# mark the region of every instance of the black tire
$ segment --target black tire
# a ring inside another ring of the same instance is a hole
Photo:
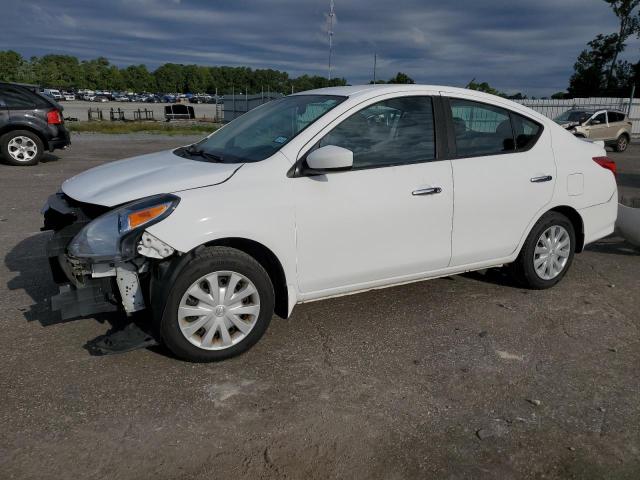
[[[196,362],[209,362],[221,360],[236,356],[248,350],[261,338],[267,329],[273,315],[275,300],[274,288],[267,272],[254,258],[243,252],[229,247],[209,247],[197,253],[194,257],[180,272],[168,295],[160,322],[160,336],[162,341],[176,356],[185,360]],[[260,300],[260,310],[255,324],[246,337],[239,342],[223,350],[205,350],[193,344],[185,338],[178,323],[178,309],[182,298],[188,288],[201,277],[210,273],[220,271],[232,271],[244,276],[252,282],[258,292]]]
[[[550,288],[557,284],[564,276],[570,268],[575,252],[576,240],[574,227],[570,220],[565,216],[557,212],[547,212],[538,221],[534,226],[528,236],[515,262],[508,266],[509,272],[516,282],[521,286],[532,289],[545,289]],[[569,235],[570,242],[569,251],[569,255],[563,268],[555,278],[549,279],[541,278],[535,270],[534,265],[535,250],[539,239],[544,232],[552,226],[559,226],[564,228]]]
[[[621,134],[616,141],[615,148],[616,152],[623,152],[627,150],[629,143],[629,136],[626,134]]]
[[[44,153],[44,146],[42,141],[37,135],[30,131],[24,130],[13,130],[0,137],[0,157],[8,164],[16,166],[29,166],[36,165],[41,159]],[[23,161],[14,159],[9,152],[9,142],[18,137],[25,137],[30,139],[36,146],[36,153],[34,157],[28,160]]]

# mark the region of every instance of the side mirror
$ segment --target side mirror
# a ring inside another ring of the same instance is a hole
[[[599,120],[593,119],[595,120],[591,120],[590,124],[593,125],[600,125],[601,123],[601,121]]]
[[[330,145],[326,145],[310,153],[306,159],[306,163],[309,167],[305,173],[312,174],[322,174],[334,171],[342,171],[351,169],[353,165],[353,152],[347,149],[338,146]]]

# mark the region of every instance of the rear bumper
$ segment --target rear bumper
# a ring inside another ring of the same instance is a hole
[[[615,226],[618,213],[617,190],[608,202],[578,210],[583,220],[585,240],[584,245],[592,243],[613,233],[615,229]]]
[[[70,135],[68,131],[62,126],[58,128],[58,136],[51,138],[48,142],[48,150],[51,152],[57,149],[64,149],[68,148],[71,144]]]

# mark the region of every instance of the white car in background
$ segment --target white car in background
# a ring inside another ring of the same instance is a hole
[[[538,290],[554,286],[567,272],[577,251],[614,231],[617,208],[615,166],[601,146],[581,141],[544,116],[509,100],[469,90],[417,85],[337,87],[298,93],[257,107],[194,145],[105,164],[67,180],[44,208],[45,228],[55,230],[48,248],[54,278],[64,286],[51,303],[65,318],[121,309],[129,313],[149,308],[160,339],[179,357],[195,361],[210,361],[231,357],[248,349],[263,335],[274,313],[287,318],[298,303],[504,265],[520,285]]]

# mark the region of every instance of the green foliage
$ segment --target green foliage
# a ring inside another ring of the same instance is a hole
[[[202,93],[206,92],[213,93],[217,91],[221,94],[237,92],[259,93],[263,91],[287,93],[331,86],[347,85],[345,78],[334,78],[329,81],[326,77],[304,75],[291,79],[286,72],[270,69],[253,69],[246,67],[212,66],[187,65],[168,63],[160,66],[151,73],[145,65],[132,65],[122,68],[113,65],[104,57],[79,62],[76,57],[64,55],[47,55],[26,60],[16,51],[0,51],[0,80],[37,84],[43,87],[67,89],[72,88],[82,88],[108,90],[121,90],[141,92]]]
[[[486,82],[479,83],[473,80],[465,87],[468,89],[479,91],[490,94],[504,97],[508,97],[506,94],[499,91],[492,87]]]
[[[626,61],[617,60],[625,48],[627,39],[635,35],[640,35],[640,13],[637,9],[640,5],[640,0],[603,0],[610,5],[619,22],[618,33],[600,34],[587,44],[588,48],[581,52],[574,66],[574,73],[570,80],[569,95],[575,97],[598,96],[627,96],[631,88],[638,80],[638,64],[634,65]]]
[[[392,84],[413,84],[416,82],[406,74],[402,72],[398,72],[395,77],[391,78],[387,83]]]
[[[205,135],[211,133],[219,128],[219,124],[207,123],[191,123],[185,124],[181,123],[155,122],[122,122],[94,121],[92,122],[67,122],[66,126],[71,132],[84,133],[120,134],[137,133],[148,133],[170,135]]]

